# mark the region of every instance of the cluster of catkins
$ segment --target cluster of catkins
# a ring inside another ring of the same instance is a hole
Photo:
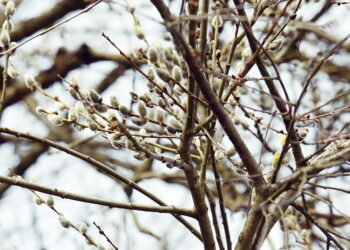
[[[15,12],[15,5],[13,1],[11,0],[2,0],[1,3],[5,8],[5,13],[4,11],[5,17],[5,21],[4,21],[1,29],[0,38],[0,43],[1,49],[6,50],[16,47],[18,45],[14,42],[11,42],[10,36],[10,32],[12,32],[14,28],[14,25],[11,19],[11,18]]]

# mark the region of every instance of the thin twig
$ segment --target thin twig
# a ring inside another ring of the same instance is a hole
[[[140,192],[158,204],[162,206],[168,205],[153,194],[140,186],[131,180],[123,176],[110,167],[90,157],[72,149],[59,144],[45,138],[34,136],[28,133],[24,133],[6,128],[0,126],[0,133],[4,133],[13,135],[17,137],[26,138],[33,141],[48,145],[85,161],[89,163],[101,171],[114,179],[122,182]],[[178,220],[196,236],[200,241],[202,238],[200,234],[190,223],[185,220],[180,216],[173,214],[174,217]]]
[[[56,24],[55,24],[41,32],[27,39],[13,47],[5,51],[0,53],[0,57],[6,54],[8,54],[14,51],[25,44],[38,37],[43,35],[68,22],[84,13],[89,11],[93,8],[100,3],[104,1],[105,0],[98,0],[92,4],[79,12],[76,14]]]

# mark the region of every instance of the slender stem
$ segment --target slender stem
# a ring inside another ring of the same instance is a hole
[[[195,168],[184,169],[185,174],[188,185],[191,192],[197,216],[197,219],[203,239],[204,248],[208,250],[215,249],[215,242],[208,214],[208,209],[205,200],[205,195],[203,186],[200,182]],[[178,152],[183,162],[188,164],[191,162],[190,149],[192,142],[193,135],[191,135],[191,131],[194,125],[197,107],[197,103],[192,97],[188,96],[187,100],[186,119],[182,133],[181,142],[178,148]],[[196,48],[196,29],[197,25],[194,20],[189,20],[189,30],[188,34],[189,38],[189,44],[193,49]],[[190,72],[188,80],[189,82],[189,91],[193,93],[198,92],[193,74]],[[198,0],[189,1],[189,10],[191,15],[196,15],[197,13],[199,3]]]
[[[104,1],[102,0],[97,0],[92,4],[70,17],[64,20],[53,25],[39,33],[31,37],[26,39],[22,42],[11,48],[5,51],[0,53],[0,57],[6,54],[9,54],[17,49],[22,46],[34,39],[40,36],[44,35],[49,32],[60,26],[85,13],[89,11],[100,3]]]
[[[89,163],[100,171],[106,174],[112,178],[116,180],[120,181],[138,191],[158,204],[162,206],[166,206],[168,205],[150,192],[143,188],[133,181],[125,177],[117,172],[112,168],[107,165],[77,151],[67,147],[45,138],[35,136],[28,133],[24,133],[6,128],[0,126],[0,133],[4,133],[14,135],[14,136],[24,138],[50,146],[67,153],[80,159],[88,163]],[[180,216],[176,215],[172,215],[187,228],[200,240],[202,240],[201,234],[188,222]]]
[[[230,250],[232,249],[232,243],[231,239],[229,226],[225,209],[225,203],[223,195],[223,191],[222,191],[220,174],[215,159],[214,153],[211,149],[211,160],[214,174],[215,178],[215,182],[218,194],[220,209],[221,214],[225,231],[225,235],[226,239],[227,249]]]
[[[251,153],[232,123],[231,119],[228,115],[214,92],[211,88],[209,83],[200,66],[201,65],[199,59],[191,50],[180,32],[171,24],[175,21],[167,6],[160,0],[151,0],[154,5],[158,10],[164,20],[168,30],[172,35],[177,49],[181,52],[196,80],[197,84],[207,101],[210,107],[217,117],[223,128],[236,149],[256,187],[258,192],[264,192],[266,183],[259,167]]]
[[[224,250],[224,248],[220,231],[217,214],[216,212],[215,199],[212,194],[210,190],[206,184],[205,185],[205,193],[209,202],[210,209],[212,217],[214,229],[216,234],[216,239],[219,246],[220,250]]]
[[[254,53],[253,57],[256,64],[262,76],[266,77],[265,82],[271,94],[274,98],[277,107],[279,111],[283,114],[282,117],[286,127],[288,129],[290,140],[287,140],[287,144],[291,141],[297,141],[297,137],[294,128],[294,124],[291,120],[288,114],[290,114],[290,110],[287,109],[286,104],[281,97],[278,90],[272,80],[269,80],[270,75],[258,53],[260,49],[259,49],[256,38],[255,38],[250,25],[245,11],[242,5],[240,0],[233,0],[237,8],[237,12],[241,18],[242,25],[248,40],[250,46],[253,53]],[[297,144],[292,144],[293,153],[296,161],[296,165],[299,166],[302,161],[304,157],[301,149],[300,144],[296,143]],[[286,3],[289,4],[290,0]]]
[[[112,208],[117,208],[149,212],[168,213],[172,214],[183,215],[191,217],[195,217],[194,211],[190,209],[177,208],[173,206],[156,206],[144,205],[128,203],[123,203],[107,199],[96,198],[65,191],[55,188],[51,188],[41,185],[26,181],[17,177],[12,177],[4,176],[0,175],[0,182],[22,187],[44,193],[49,194],[60,197],[64,199],[69,199],[83,202],[93,204],[105,206]]]
[[[8,79],[8,67],[10,54],[6,54],[5,60],[5,64],[3,72],[3,80],[1,96],[0,103],[0,121],[1,119],[2,113],[4,106],[5,102],[6,94]]]

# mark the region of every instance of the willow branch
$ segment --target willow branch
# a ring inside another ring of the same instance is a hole
[[[195,79],[199,88],[208,102],[208,104],[217,117],[224,130],[235,147],[247,170],[258,192],[263,192],[265,181],[262,175],[259,167],[251,153],[245,144],[237,131],[233,125],[232,121],[228,115],[212,89],[201,67],[200,60],[200,56],[192,51],[182,35],[172,24],[176,23],[176,19],[170,12],[167,6],[160,0],[151,0],[151,1],[161,15],[164,20],[166,27],[173,37],[174,42],[178,51],[180,51],[187,63],[191,72]]]
[[[160,206],[158,207],[154,206],[126,203],[117,202],[112,200],[86,196],[78,194],[57,189],[58,188],[51,188],[41,185],[26,181],[17,177],[12,177],[4,176],[0,175],[0,182],[22,187],[28,189],[52,195],[60,197],[64,199],[68,199],[87,203],[105,206],[112,208],[117,208],[133,210],[148,212],[167,213],[192,217],[194,217],[193,210],[189,209],[185,209],[179,208],[172,206]]]
[[[153,194],[140,186],[134,182],[120,174],[110,167],[90,157],[72,149],[59,144],[47,139],[35,136],[28,133],[24,133],[6,128],[0,126],[0,133],[10,134],[19,137],[28,139],[37,142],[48,145],[78,158],[90,164],[100,171],[111,177],[116,180],[120,181],[127,185],[128,185],[138,191],[158,204],[162,206],[166,206],[168,205]],[[201,236],[199,232],[194,228],[185,220],[181,216],[173,215],[178,220],[187,228],[199,239],[201,240]]]

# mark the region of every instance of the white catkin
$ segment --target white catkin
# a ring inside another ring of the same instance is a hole
[[[139,134],[142,135],[147,135],[147,133],[145,129],[143,128],[142,127],[139,131]]]
[[[142,58],[142,54],[140,50],[140,48],[133,48],[132,51],[133,56],[137,59],[141,59]]]
[[[133,101],[137,101],[138,99],[138,95],[136,91],[132,90],[129,90],[131,91],[129,92],[131,96]]]
[[[158,54],[158,50],[155,47],[151,46],[147,51],[147,57],[149,61],[153,64],[157,63],[159,58]]]
[[[102,101],[102,97],[95,91],[97,90],[91,89],[90,89],[88,93],[89,96],[92,101],[96,103],[101,103]]]
[[[20,76],[20,73],[11,66],[10,66],[8,71],[8,75],[12,78],[15,78]]]
[[[159,107],[156,107],[156,117],[157,121],[161,122],[159,123],[164,123],[165,119],[165,113],[163,109]]]
[[[81,223],[79,226],[79,232],[83,234],[86,234],[87,233],[87,229],[88,229],[86,224],[85,223]]]
[[[119,102],[116,96],[111,96],[110,98],[110,102],[112,107],[117,108],[119,107]]]
[[[12,16],[14,14],[15,10],[15,6],[14,2],[10,0],[11,1],[8,1],[5,7],[5,15],[8,17]]]
[[[82,102],[81,101],[77,101],[75,104],[75,108],[78,113],[83,113],[84,111],[84,106]]]
[[[159,107],[165,108],[166,106],[165,102],[164,102],[163,98],[159,97],[157,99],[157,103]]]
[[[177,129],[181,130],[182,128],[182,124],[176,119],[172,117],[170,120],[170,124],[176,129]]]
[[[93,131],[96,131],[98,128],[99,127],[97,123],[91,119],[88,119],[88,124],[89,128]]]
[[[141,117],[143,117],[147,116],[147,110],[145,102],[141,100],[139,100],[138,104],[137,108],[138,106],[138,111]]]
[[[1,34],[0,35],[0,40],[3,46],[3,47],[8,48],[10,44],[10,35],[8,30],[2,30]]]
[[[135,25],[135,32],[138,39],[143,40],[145,39],[145,36],[140,26],[139,25]]]
[[[150,80],[154,80],[155,79],[154,70],[152,68],[148,68],[147,72],[147,76]],[[153,87],[153,84],[152,85]]]
[[[120,105],[119,107],[119,111],[120,111],[122,115],[127,116],[129,113],[129,111],[127,107],[123,105]]]
[[[282,40],[276,40],[272,42],[266,47],[266,50],[272,51],[274,52],[279,51],[282,47]]]
[[[214,155],[216,160],[221,161],[224,159],[225,155],[225,153],[221,150],[216,150]]]
[[[236,154],[236,149],[232,146],[225,151],[225,155],[228,157],[231,157]]]
[[[55,126],[59,126],[63,125],[63,121],[61,117],[56,114],[48,114],[47,117],[48,121]]]
[[[2,26],[3,31],[4,30],[8,30],[9,32],[13,31],[14,25],[12,21],[13,20],[5,20]]]
[[[78,117],[78,115],[75,108],[73,107],[72,106],[69,110],[68,115],[68,120],[72,121],[74,121],[72,122],[77,121]]]
[[[171,62],[173,57],[172,54],[173,54],[172,51],[174,50],[170,47],[168,47],[163,50],[163,55],[166,61]]]
[[[35,108],[37,114],[44,114],[45,113],[45,109],[43,107],[39,106],[37,106],[36,109]]]
[[[303,128],[297,131],[297,136],[301,139],[307,138],[306,137],[308,134],[309,130],[307,128]]]
[[[216,27],[217,24],[217,27],[221,27],[223,24],[223,17],[222,19],[221,15],[215,15],[213,18],[211,23],[213,27]]]
[[[247,47],[243,49],[241,55],[242,60],[245,61],[251,57],[252,53],[251,52],[251,48],[249,47]]]
[[[159,68],[155,68],[155,70],[159,78],[165,82],[169,82],[171,79],[170,75],[169,74],[166,70]]]
[[[64,228],[69,228],[71,225],[71,223],[62,215],[59,216],[59,221]]]
[[[52,208],[54,205],[54,201],[52,196],[50,195],[49,195],[46,202],[47,205]]]
[[[128,138],[125,143],[126,148],[131,149],[133,148],[133,144]]]
[[[182,79],[182,72],[180,67],[178,66],[174,66],[173,70],[172,71],[172,77],[176,82],[180,82]]]

